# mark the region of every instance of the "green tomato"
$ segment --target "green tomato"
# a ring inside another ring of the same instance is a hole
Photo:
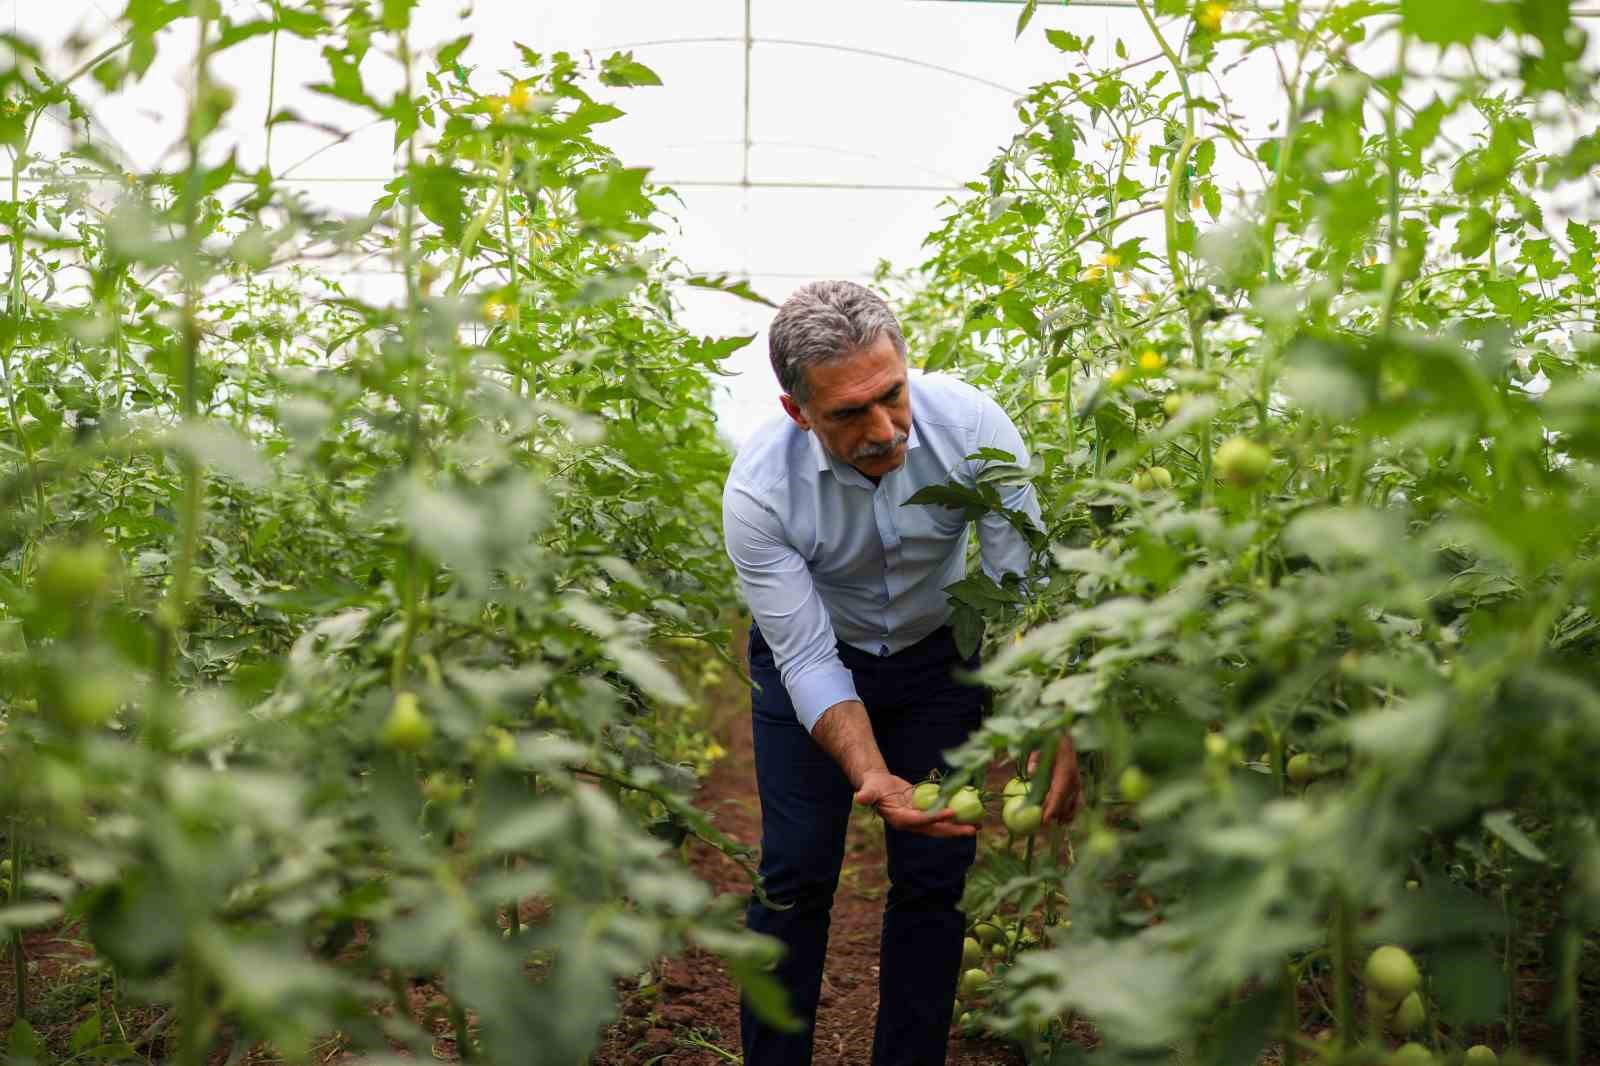
[[[1003,812],[1003,821],[1011,835],[1022,837],[1030,836],[1038,830],[1042,821],[1042,808],[1038,805],[1028,803],[1026,797],[1014,797],[1006,802]]]
[[[950,806],[955,812],[955,821],[964,824],[978,824],[984,819],[985,811],[981,798],[977,790],[971,786],[964,786],[955,793],[950,802]]]
[[[109,671],[91,669],[73,675],[64,679],[61,708],[64,717],[74,727],[88,729],[102,725],[114,716],[124,699],[124,687],[121,680]]]
[[[1005,957],[1008,949],[1006,943],[996,942],[990,947],[990,955],[997,959],[1001,959]]]
[[[36,589],[43,598],[77,604],[89,600],[107,584],[112,570],[112,552],[100,541],[88,541],[81,544],[58,544],[50,546],[41,554],[36,573]]]
[[[1414,991],[1404,997],[1391,1016],[1389,1022],[1391,1031],[1398,1035],[1407,1035],[1416,1031],[1425,1021],[1425,1008],[1418,993]]]
[[[1071,918],[1062,918],[1051,924],[1044,927],[1043,931],[1045,944],[1053,946],[1062,942],[1072,926]]]
[[[1180,411],[1184,403],[1184,396],[1177,392],[1168,392],[1163,399],[1163,410],[1168,417],[1175,417]]]
[[[1087,852],[1092,856],[1101,858],[1108,857],[1116,852],[1118,844],[1116,834],[1103,827],[1098,827],[1091,831],[1085,846]]]
[[[1498,1058],[1494,1050],[1485,1045],[1478,1044],[1468,1048],[1464,1055],[1465,1066],[1497,1066]]]
[[[973,932],[980,945],[986,947],[995,942],[1002,934],[1001,928],[991,922],[984,921],[977,924],[974,928]]]
[[[1415,1042],[1408,1042],[1396,1050],[1392,1055],[1389,1061],[1397,1066],[1429,1066],[1434,1060],[1432,1054],[1427,1047]]]
[[[929,781],[920,783],[913,789],[913,805],[920,811],[928,811],[933,809],[938,805],[940,788],[936,782]]]
[[[1236,436],[1222,443],[1214,453],[1214,466],[1221,477],[1230,483],[1242,487],[1251,486],[1265,477],[1271,465],[1272,459],[1270,451],[1264,446],[1246,438]]]
[[[1129,765],[1122,773],[1119,778],[1119,790],[1124,799],[1130,803],[1137,804],[1143,801],[1149,794],[1151,787],[1150,779],[1138,766]]]
[[[464,791],[464,784],[452,775],[441,771],[436,771],[427,777],[423,786],[423,794],[428,801],[438,804],[451,803],[460,799]]]
[[[510,762],[517,754],[517,745],[515,737],[508,731],[502,727],[494,726],[487,731],[491,744],[491,750],[494,757],[500,762]]]
[[[1204,740],[1205,750],[1208,756],[1217,759],[1227,758],[1231,747],[1226,737],[1219,733],[1207,733]]]
[[[1013,777],[1004,785],[1003,796],[1006,799],[1027,795],[1030,787],[1029,783],[1020,777]]]
[[[397,750],[414,752],[426,746],[432,738],[433,728],[431,723],[421,710],[417,696],[410,692],[401,692],[395,696],[390,712],[380,731],[378,739],[383,746]]]
[[[970,969],[981,965],[983,948],[979,941],[973,937],[969,936],[964,938],[963,947],[962,964],[964,969]]]
[[[988,988],[990,981],[988,973],[978,968],[969,968],[962,974],[959,984],[959,990],[963,998],[971,999],[981,996]]]
[[[1376,949],[1368,959],[1364,969],[1365,984],[1382,999],[1389,1002],[1397,1002],[1416,990],[1420,986],[1421,976],[1412,957],[1402,948],[1392,945],[1385,945]]]
[[[1296,784],[1304,784],[1319,776],[1319,772],[1315,757],[1309,753],[1298,753],[1289,759],[1285,769],[1289,779]]]

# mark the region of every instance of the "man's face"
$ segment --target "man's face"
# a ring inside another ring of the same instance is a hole
[[[874,344],[837,360],[805,370],[811,394],[803,406],[788,394],[781,398],[784,408],[800,428],[814,431],[830,456],[851,465],[868,478],[878,478],[900,467],[904,462],[912,415],[907,367],[888,335],[880,335]]]

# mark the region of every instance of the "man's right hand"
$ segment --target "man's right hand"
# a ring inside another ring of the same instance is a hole
[[[938,837],[968,837],[976,834],[977,826],[954,822],[955,812],[947,807],[934,811],[919,811],[912,802],[913,784],[887,771],[870,771],[864,775],[854,798],[854,803],[875,808],[888,826],[903,831]]]

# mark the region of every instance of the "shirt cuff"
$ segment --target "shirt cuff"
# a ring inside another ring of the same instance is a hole
[[[820,664],[801,675],[787,680],[785,685],[799,720],[809,734],[824,712],[837,703],[859,699],[851,672],[835,658],[832,662]]]

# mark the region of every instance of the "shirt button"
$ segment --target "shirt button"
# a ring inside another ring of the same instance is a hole
[[[879,653],[880,657],[886,657],[890,652],[889,648],[886,644],[880,646]]]

